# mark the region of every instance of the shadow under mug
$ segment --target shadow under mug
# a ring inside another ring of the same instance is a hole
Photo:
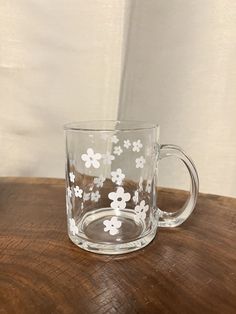
[[[199,184],[197,171],[191,159],[179,147],[172,145],[160,145],[159,140],[160,126],[151,123],[136,121],[87,121],[66,124],[64,128],[66,140],[66,199],[68,234],[72,242],[85,250],[102,254],[121,254],[137,250],[149,244],[155,236],[158,227],[174,227],[180,225],[189,217],[195,206],[197,198]],[[158,161],[168,156],[174,156],[183,161],[189,172],[191,180],[190,195],[184,206],[176,212],[165,212],[157,208],[157,175]]]

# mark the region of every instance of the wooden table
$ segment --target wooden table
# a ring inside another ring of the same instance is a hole
[[[67,237],[64,193],[65,195],[64,181],[59,179],[1,178],[0,183],[0,313],[46,313],[182,313],[218,313],[225,314],[236,313],[236,199],[219,196],[200,194],[196,210],[188,221],[177,229],[160,229],[154,241],[148,246],[140,251],[118,256],[97,255],[78,249]],[[159,206],[177,208],[184,202],[187,193],[168,189],[159,189]]]

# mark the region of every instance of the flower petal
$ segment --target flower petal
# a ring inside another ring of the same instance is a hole
[[[111,201],[112,200],[116,199],[116,195],[118,195],[114,192],[110,192],[108,195],[108,197]]]
[[[135,211],[137,214],[140,213],[141,209],[140,205],[136,205],[134,211],[135,209]]]
[[[122,223],[121,221],[117,221],[116,224],[116,228],[120,228]]]
[[[103,224],[107,227],[105,228],[110,228],[111,223],[110,220],[107,220],[103,221]]]
[[[82,153],[81,158],[83,161],[87,161],[89,159],[87,154],[83,154]]]
[[[116,195],[117,193],[117,197],[123,197],[124,191],[124,189],[122,187],[118,187],[117,191]]]
[[[118,204],[118,209],[125,209],[126,205],[126,202],[124,200],[117,202]]]
[[[123,197],[125,201],[129,201],[131,197],[130,193],[126,192],[128,193],[124,193],[124,197]]]
[[[111,202],[110,206],[112,207],[110,208],[117,209],[118,209],[115,201]]]
[[[146,218],[146,214],[147,213],[143,212],[141,214],[141,219],[145,220],[144,219]]]
[[[86,169],[87,168],[90,168],[91,166],[91,161],[89,160],[87,160],[85,164]]]
[[[100,160],[98,159],[101,159],[102,155],[100,153],[96,153],[95,155],[94,153],[94,157],[93,155],[94,159]]]
[[[111,228],[109,232],[111,234],[109,235],[114,235],[118,234],[119,231],[115,228]]]
[[[94,156],[94,152],[92,148],[88,148],[87,150],[87,154],[89,157],[93,157]]]
[[[95,158],[92,162],[93,167],[96,168],[96,169],[100,167],[100,164]]]
[[[116,216],[113,216],[110,221],[111,221],[111,224],[116,224],[118,220]]]

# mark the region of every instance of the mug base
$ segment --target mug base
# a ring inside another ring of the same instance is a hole
[[[73,243],[83,249],[94,253],[114,255],[128,253],[141,249],[150,243],[155,238],[157,227],[157,220],[153,218],[153,222],[150,226],[146,226],[145,220],[138,220],[133,209],[115,210],[111,208],[102,208],[88,213],[85,215],[78,225],[78,231],[76,234],[72,234],[69,227],[69,237]]]

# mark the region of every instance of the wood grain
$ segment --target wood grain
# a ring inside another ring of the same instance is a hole
[[[59,179],[1,178],[0,183],[0,313],[102,313],[221,313],[225,314],[236,313],[236,252],[235,248],[236,232],[236,200],[220,196],[200,194],[196,209],[190,219],[180,227],[175,229],[160,229],[154,241],[148,246],[140,251],[120,256],[102,256],[83,251],[70,242],[67,235],[66,226],[64,181]],[[160,188],[158,205],[163,208],[178,208],[186,199],[186,192]]]

